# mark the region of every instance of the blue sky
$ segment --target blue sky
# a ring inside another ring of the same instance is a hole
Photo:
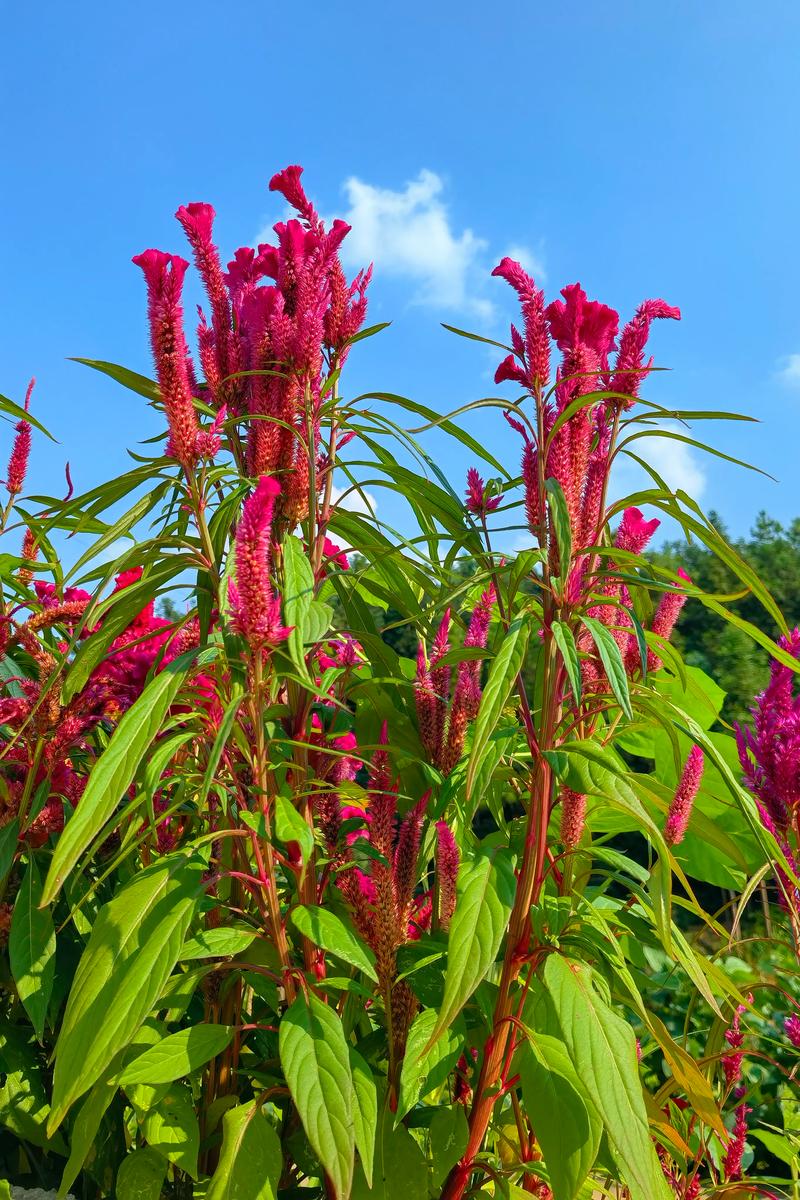
[[[797,64],[800,53],[800,8],[788,0],[670,0],[669,4],[575,0],[570,4],[445,2],[274,4],[211,0],[68,5],[47,0],[5,9],[0,148],[5,170],[0,199],[0,391],[20,401],[29,375],[36,375],[35,411],[60,440],[56,447],[35,438],[31,486],[58,492],[66,458],[80,490],[126,468],[125,447],[158,431],[159,419],[138,398],[66,359],[70,355],[103,358],[149,373],[143,283],[129,259],[147,245],[186,253],[174,212],[180,203],[207,199],[218,211],[217,233],[225,256],[283,215],[266,181],[289,161],[305,164],[307,187],[323,213],[352,218],[351,255],[376,260],[370,319],[394,324],[350,359],[348,388],[402,392],[443,411],[494,391],[492,355],[441,330],[444,320],[503,340],[512,308],[505,285],[487,275],[503,252],[522,252],[551,295],[575,279],[627,317],[644,297],[661,296],[683,308],[682,323],[660,322],[651,342],[659,363],[673,369],[650,383],[652,398],[684,407],[736,409],[762,418],[761,426],[716,427],[712,437],[726,452],[755,461],[780,479],[777,484],[685,451],[655,449],[659,465],[676,484],[687,483],[740,534],[763,506],[784,522],[800,514],[796,464],[800,430],[800,311],[796,297],[800,264]],[[486,412],[472,428],[495,450],[516,459],[518,447],[499,416]],[[433,446],[458,487],[469,460],[434,439]],[[379,500],[382,514],[392,520],[392,502]]]

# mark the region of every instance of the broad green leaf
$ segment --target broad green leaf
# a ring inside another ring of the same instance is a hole
[[[152,401],[160,399],[160,393],[157,383],[127,368],[109,362],[79,357],[72,357],[71,361],[85,365],[106,375],[113,379],[124,387]]]
[[[124,1071],[120,1077],[121,1086],[138,1083],[151,1084],[168,1083],[187,1075],[218,1055],[232,1040],[234,1031],[232,1027],[221,1025],[199,1024],[170,1035],[135,1059]]]
[[[203,863],[179,853],[166,856],[128,882],[98,913],[87,945],[77,967],[56,1047],[50,1131],[58,1127],[72,1104],[101,1078],[117,1052],[128,1045],[160,996],[177,960],[187,931],[197,907],[202,884]]]
[[[46,1128],[50,1112],[47,1092],[42,1076],[40,1060],[36,1051],[30,1043],[30,1031],[24,1026],[13,1026],[7,1019],[0,1023],[0,1124],[31,1146],[65,1155],[67,1150],[60,1132],[49,1136]]]
[[[17,848],[19,833],[19,819],[16,817],[0,829],[0,884],[5,880],[12,866]]]
[[[283,1016],[279,1030],[279,1055],[288,1086],[311,1145],[330,1178],[336,1200],[347,1200],[353,1181],[355,1139],[352,1118],[354,1092],[348,1046],[341,1021],[336,1012],[313,996],[300,995]]]
[[[88,1160],[95,1145],[102,1120],[117,1091],[116,1078],[101,1080],[94,1084],[78,1110],[70,1131],[70,1154],[61,1180],[60,1191],[62,1195],[67,1193]]]
[[[283,594],[283,617],[285,625],[292,629],[287,640],[289,655],[303,677],[308,674],[305,658],[305,648],[309,610],[314,596],[314,577],[310,562],[300,540],[291,536],[285,539],[283,546],[284,589]]]
[[[301,850],[304,870],[312,854],[314,846],[314,838],[312,830],[289,798],[280,793],[275,798],[275,833],[279,840],[285,844],[296,842]]]
[[[631,1027],[608,1007],[592,987],[590,971],[585,965],[567,961],[559,955],[551,954],[545,964],[545,984],[552,999],[570,1059],[586,1095],[602,1120],[613,1156],[633,1200],[669,1200],[670,1194],[650,1137],[647,1115],[639,1076],[634,1033]]]
[[[181,949],[179,957],[180,961],[233,956],[240,954],[250,946],[256,937],[256,931],[247,927],[231,926],[222,926],[200,932],[186,941]]]
[[[593,639],[610,685],[612,692],[629,720],[633,719],[627,677],[619,648],[610,630],[595,618],[584,616],[580,619]]]
[[[369,1185],[372,1184],[377,1122],[377,1091],[374,1078],[368,1065],[357,1051],[350,1047],[350,1062],[353,1080],[354,1094],[353,1116],[354,1136],[363,1171]]]
[[[464,1105],[457,1104],[451,1106],[438,1108],[435,1112],[429,1128],[431,1174],[434,1185],[438,1187],[443,1184],[452,1167],[460,1160],[467,1148],[469,1131]]]
[[[573,632],[569,626],[559,621],[552,621],[552,633],[562,657],[575,701],[576,706],[580,706],[581,696],[581,673],[579,657]]]
[[[319,947],[333,954],[361,970],[370,978],[377,982],[378,978],[375,969],[375,957],[371,949],[361,942],[354,931],[341,917],[329,910],[318,906],[307,905],[293,908],[290,914],[293,923],[300,933]]]
[[[153,679],[122,718],[105,750],[92,768],[87,785],[80,802],[59,838],[48,873],[41,902],[46,905],[53,900],[80,856],[114,811],[130,785],[138,768],[161,728],[162,723],[186,676],[186,670],[172,670],[168,668]]]
[[[56,939],[50,908],[38,908],[42,891],[42,883],[35,857],[31,855],[14,907],[9,938],[9,951],[11,970],[19,996],[30,1018],[38,1039],[42,1040],[46,1016],[54,982]]]
[[[152,1147],[135,1150],[124,1158],[119,1168],[115,1183],[115,1193],[117,1200],[160,1200],[167,1169],[167,1160]]]
[[[559,554],[559,573],[561,580],[565,583],[569,570],[572,551],[572,533],[569,512],[563,490],[555,478],[546,479],[545,487],[552,526],[555,531]]]
[[[443,1003],[424,1051],[429,1050],[439,1036],[449,1027],[493,964],[501,944],[515,896],[516,882],[511,859],[503,849],[479,852],[474,858],[463,863],[458,874],[456,906],[448,934],[448,951]]]
[[[524,662],[530,633],[530,624],[526,617],[520,617],[512,623],[496,656],[491,664],[486,685],[483,691],[473,733],[473,743],[467,772],[466,793],[469,801],[475,779],[485,754],[487,744],[497,724]]]
[[[438,1015],[435,1009],[429,1008],[418,1013],[410,1027],[401,1069],[398,1104],[395,1120],[396,1125],[418,1101],[443,1084],[460,1057],[466,1043],[466,1030],[462,1017],[457,1017],[451,1025],[435,1042],[429,1050],[425,1052],[437,1023]]]
[[[175,1083],[144,1117],[142,1128],[147,1144],[196,1180],[198,1176],[198,1163],[200,1132],[190,1090]]]
[[[384,1103],[378,1121],[374,1169],[372,1184],[368,1184],[361,1168],[356,1172],[352,1192],[352,1200],[421,1200],[428,1195],[428,1169],[422,1150],[408,1131],[402,1124],[393,1129],[393,1115]]]
[[[223,1119],[223,1141],[218,1166],[210,1182],[205,1200],[276,1200],[277,1186],[282,1170],[281,1146],[277,1135],[257,1103],[254,1101],[248,1104],[240,1104],[225,1113]]]
[[[597,1156],[602,1132],[602,1124],[596,1111],[584,1103],[581,1084],[564,1045],[548,1035],[531,1033],[531,1045],[524,1048],[515,1064],[520,1070],[525,1110],[530,1119],[543,1153],[554,1200],[575,1200]]]

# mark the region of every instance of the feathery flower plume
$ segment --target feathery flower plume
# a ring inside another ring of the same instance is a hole
[[[741,1016],[746,1010],[746,1005],[739,1005],[735,1010],[730,1027],[725,1032],[725,1039],[733,1052],[722,1057],[722,1062],[726,1084],[729,1088],[738,1083],[741,1078],[742,1065],[744,1054],[742,1049],[744,1034],[741,1028]],[[752,995],[747,998],[752,1003]]]
[[[642,302],[634,316],[623,329],[614,373],[609,390],[630,398],[623,402],[625,409],[632,407],[638,395],[640,386],[652,363],[644,365],[644,353],[652,320],[665,318],[677,320],[681,319],[680,309],[669,305],[659,298]]]
[[[188,263],[185,259],[149,248],[132,259],[133,263],[141,268],[146,280],[152,351],[160,390],[169,428],[167,453],[173,457],[188,471],[196,463],[199,425],[192,398],[187,346],[183,329],[182,288]]]
[[[737,1107],[733,1134],[728,1146],[724,1161],[724,1174],[726,1181],[736,1180],[741,1177],[742,1161],[745,1148],[747,1131],[747,1116],[752,1110],[743,1103]]]
[[[616,534],[614,543],[615,547],[624,551],[635,554],[641,554],[650,541],[660,525],[660,520],[656,518],[649,521],[645,520],[640,510],[635,507],[629,507],[624,511],[622,520]]]
[[[236,583],[229,588],[234,628],[256,649],[274,645],[289,636],[290,630],[280,624],[280,597],[274,594],[270,579],[271,543],[271,529],[274,506],[281,489],[276,481],[266,476],[262,476],[253,492],[244,503],[236,537]]]
[[[515,380],[531,392],[544,389],[548,383],[550,366],[550,346],[544,304],[544,294],[541,289],[537,289],[533,280],[524,270],[520,264],[505,256],[492,272],[492,276],[503,278],[519,295],[524,324],[524,336],[520,336],[515,329],[512,333],[517,359],[512,354],[499,366],[494,380],[498,383],[507,380]]]
[[[25,563],[33,564],[36,560],[38,556],[39,548],[35,535],[30,527],[26,527],[21,550],[21,556]],[[18,578],[23,585],[28,585],[32,579],[33,573],[29,566],[21,567],[18,572]]]
[[[573,850],[578,846],[585,826],[586,806],[586,795],[565,787],[561,791],[561,821],[560,826],[561,840],[567,850]]]
[[[652,621],[652,631],[666,640],[670,637],[687,598],[683,589],[676,585],[662,595]],[[692,583],[691,577],[679,567],[677,575],[688,584]]]
[[[6,487],[10,496],[15,496],[23,490],[31,446],[32,428],[29,421],[22,419],[15,426],[15,436],[7,470]],[[31,379],[27,389],[24,404],[25,413],[29,411],[30,401],[33,389],[35,385],[35,379]]]
[[[211,307],[213,336],[219,374],[224,378],[231,370],[229,341],[231,337],[231,312],[229,298],[218,249],[213,241],[213,223],[216,215],[213,206],[203,203],[191,203],[178,209],[175,216],[184,230],[193,252],[197,268],[208,295]]]
[[[475,467],[469,467],[467,474],[466,505],[467,511],[479,517],[484,516],[496,510],[502,501],[504,495],[500,494],[493,497],[489,495],[489,490]]]
[[[694,745],[690,751],[674,796],[668,811],[664,832],[665,839],[669,845],[678,845],[683,839],[687,829],[694,801],[701,784],[704,766],[704,755],[700,746]]]
[[[800,1017],[793,1015],[785,1019],[784,1024],[784,1030],[788,1039],[793,1046],[800,1049]]]
[[[794,696],[795,672],[775,659],[771,665],[770,680],[765,691],[757,697],[752,710],[752,726],[737,727],[736,733],[738,750],[746,786],[756,796],[778,835],[785,835],[792,822],[793,813],[800,801],[800,696]],[[800,657],[800,629],[795,629],[790,635],[779,640],[780,647],[795,657]]]
[[[460,858],[458,848],[450,826],[444,821],[438,821],[436,827],[437,842],[436,859],[436,867],[438,888],[439,916],[439,926],[447,932],[455,909],[456,899],[456,887]]]

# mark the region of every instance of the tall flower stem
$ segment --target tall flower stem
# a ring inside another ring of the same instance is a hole
[[[254,733],[253,775],[256,790],[265,825],[265,835],[262,847],[263,871],[266,878],[266,900],[272,936],[283,969],[284,985],[287,1001],[291,1003],[295,997],[296,989],[292,976],[288,942],[279,903],[272,835],[268,789],[268,764],[262,712],[264,689],[262,653],[260,649],[255,651],[252,662],[252,695],[250,712]]]

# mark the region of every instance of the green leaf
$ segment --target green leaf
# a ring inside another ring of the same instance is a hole
[[[234,1028],[223,1025],[199,1024],[170,1035],[135,1059],[125,1070],[119,1079],[122,1086],[139,1083],[155,1084],[172,1082],[192,1072],[219,1054],[233,1040]]]
[[[362,1168],[368,1184],[372,1186],[374,1156],[377,1124],[377,1091],[374,1078],[368,1065],[355,1049],[350,1047],[350,1061],[354,1090],[353,1121],[355,1142],[359,1155]]]
[[[284,590],[283,595],[283,618],[286,626],[293,628],[287,640],[288,653],[303,678],[308,674],[304,649],[307,638],[308,615],[314,595],[314,582],[313,571],[301,541],[295,537],[289,536],[283,543]]]
[[[115,1182],[115,1193],[117,1200],[160,1200],[167,1169],[167,1161],[154,1149],[150,1147],[134,1151],[122,1160]]]
[[[232,697],[224,712],[210,752],[202,783],[197,800],[198,809],[202,811],[209,794],[213,785],[215,774],[223,752],[228,742],[238,711],[243,699],[243,693],[241,687],[236,686]]]
[[[491,850],[478,853],[474,859],[465,861],[459,869],[456,906],[448,934],[448,952],[443,1001],[435,1024],[425,1048],[426,1053],[439,1037],[451,1024],[495,961],[507,924],[515,896],[516,882],[511,859],[505,850]]]
[[[11,1025],[6,1018],[0,1025],[0,1124],[31,1146],[65,1155],[67,1150],[61,1135],[48,1136],[46,1127],[50,1111],[48,1096],[42,1076],[39,1056],[30,1042],[30,1032],[27,1027]]]
[[[466,1040],[466,1029],[462,1017],[458,1017],[427,1051],[438,1017],[436,1009],[428,1008],[417,1014],[409,1030],[401,1071],[397,1112],[394,1117],[396,1125],[416,1103],[430,1092],[443,1085],[462,1053]]]
[[[551,626],[553,635],[563,660],[574,698],[576,707],[580,707],[581,697],[581,673],[579,657],[573,632],[569,626],[559,621],[553,621]]]
[[[336,1200],[347,1200],[353,1180],[355,1140],[352,1118],[354,1091],[348,1047],[341,1021],[336,1012],[312,995],[307,998],[301,994],[293,1003],[281,1020],[279,1031],[279,1055],[288,1086],[311,1145],[331,1180]]]
[[[553,954],[548,957],[545,967],[545,984],[552,999],[570,1059],[586,1095],[603,1122],[611,1151],[633,1200],[669,1200],[670,1194],[650,1137],[648,1120],[638,1070],[634,1032],[629,1025],[606,1006],[592,987],[590,970],[586,967]]]
[[[572,533],[569,512],[563,490],[555,478],[546,479],[545,486],[552,525],[555,532],[559,553],[559,574],[562,582],[566,581],[570,565],[572,550]]]
[[[186,671],[167,669],[151,680],[137,700],[123,716],[108,745],[93,767],[80,803],[59,838],[48,873],[41,902],[46,905],[53,900],[80,856],[114,811],[130,785],[138,768],[159,732],[165,716],[186,677]]]
[[[276,1200],[277,1186],[282,1170],[281,1146],[277,1135],[257,1103],[254,1101],[248,1104],[241,1104],[227,1111],[223,1118],[223,1140],[218,1166],[210,1182],[205,1200]]]
[[[520,1069],[525,1111],[530,1118],[544,1156],[554,1200],[575,1200],[597,1156],[602,1132],[602,1123],[593,1107],[587,1107],[582,1098],[582,1087],[565,1047],[556,1039],[543,1034],[530,1033],[531,1045],[525,1048],[515,1063]]]
[[[249,927],[223,926],[202,931],[186,941],[180,950],[179,961],[235,956],[245,951],[253,943],[257,932]]]
[[[56,442],[56,440],[53,436],[30,412],[26,412],[24,408],[3,395],[0,395],[0,411],[5,413],[17,422],[23,420],[41,432],[51,441]]]
[[[619,648],[610,631],[595,618],[584,615],[581,619],[591,636],[597,649],[612,691],[628,720],[633,720],[627,677]]]
[[[17,848],[20,824],[19,819],[16,817],[0,829],[0,883],[4,882],[12,866]]]
[[[296,842],[301,850],[304,870],[313,852],[314,844],[313,832],[305,820],[288,797],[279,792],[275,798],[275,833],[279,840],[285,844]]]
[[[98,913],[87,945],[78,964],[56,1046],[50,1131],[58,1127],[72,1104],[101,1078],[117,1052],[128,1045],[160,996],[177,960],[187,931],[197,907],[202,884],[203,862],[187,859],[183,853],[166,856],[128,882]]]
[[[291,919],[298,931],[319,947],[333,954],[361,970],[370,978],[377,982],[378,977],[375,970],[375,957],[372,951],[359,940],[355,932],[341,917],[329,910],[318,906],[308,905],[297,907],[291,910]]]
[[[190,1090],[180,1085],[175,1085],[147,1112],[142,1123],[142,1128],[147,1144],[196,1180],[198,1176],[198,1163],[200,1132]]]
[[[484,756],[487,744],[497,724],[524,662],[530,633],[530,624],[526,617],[519,617],[512,623],[495,658],[491,664],[486,685],[483,691],[473,733],[473,743],[467,771],[466,792],[469,801],[475,779]]]
[[[402,1124],[393,1129],[393,1115],[384,1104],[379,1118],[376,1142],[374,1173],[372,1184],[368,1184],[362,1171],[356,1172],[352,1193],[352,1200],[418,1200],[428,1195],[428,1174],[427,1165],[421,1149],[409,1132]]]
[[[60,1183],[60,1195],[67,1193],[88,1160],[95,1145],[103,1117],[117,1092],[116,1078],[99,1080],[88,1093],[78,1111],[70,1131],[70,1154]]]
[[[31,855],[14,907],[9,938],[9,950],[11,970],[19,996],[30,1018],[38,1039],[42,1040],[46,1015],[53,987],[55,966],[56,938],[51,912],[48,908],[38,908],[42,891],[42,883],[35,857]]]
[[[124,387],[152,401],[160,399],[160,392],[157,383],[127,368],[109,362],[73,356],[70,360],[85,365],[106,375],[113,379]]]
[[[457,1163],[467,1149],[469,1130],[465,1112],[463,1105],[458,1104],[453,1106],[438,1108],[434,1114],[429,1129],[431,1173],[434,1185],[438,1187],[443,1184],[452,1167]]]

